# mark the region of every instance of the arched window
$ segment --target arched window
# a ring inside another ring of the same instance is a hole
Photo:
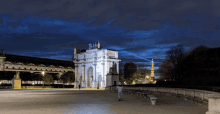
[[[8,66],[5,67],[8,68]]]

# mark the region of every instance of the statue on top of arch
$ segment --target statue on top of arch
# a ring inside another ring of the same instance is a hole
[[[88,44],[89,45],[89,49],[101,49],[101,44],[98,40],[98,43],[96,43],[90,44],[92,43]]]
[[[4,49],[1,49],[1,56],[2,56],[6,55],[4,53]]]

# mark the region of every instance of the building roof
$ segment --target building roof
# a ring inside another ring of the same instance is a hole
[[[50,59],[41,58],[33,57],[23,56],[17,55],[5,54],[5,61],[10,61],[12,63],[16,63],[20,62],[26,64],[32,63],[36,65],[38,65],[43,64],[47,66],[52,65],[57,66],[70,67],[74,68],[74,63],[71,61],[69,61],[56,60]]]

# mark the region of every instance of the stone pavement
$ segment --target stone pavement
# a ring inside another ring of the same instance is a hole
[[[151,105],[151,103],[149,99],[142,98],[135,95],[131,95],[123,94],[123,101],[118,101],[117,93],[108,92],[103,90],[94,90],[96,89],[90,91],[85,89],[86,90],[70,89],[52,89],[50,90],[4,90],[0,90],[0,114],[205,114],[206,111],[208,111],[208,105],[203,105],[175,97],[167,96],[156,94],[155,95],[158,99],[155,106]]]

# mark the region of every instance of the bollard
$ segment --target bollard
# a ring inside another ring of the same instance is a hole
[[[220,105],[220,96],[215,94],[209,94],[208,97],[208,112],[207,110],[206,114],[220,114],[220,107],[219,109]]]

